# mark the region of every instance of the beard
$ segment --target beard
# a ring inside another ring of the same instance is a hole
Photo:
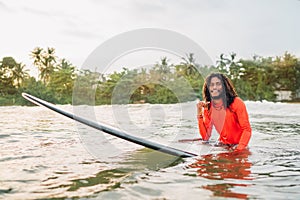
[[[225,94],[224,91],[225,90],[218,90],[216,91],[220,94],[216,96],[214,96],[212,95],[213,91],[210,91],[211,95],[211,99],[216,100],[223,98]]]

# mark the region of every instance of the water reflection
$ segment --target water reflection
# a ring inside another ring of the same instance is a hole
[[[252,163],[248,159],[250,152],[249,150],[245,150],[240,152],[228,152],[216,154],[205,155],[200,158],[194,163],[189,166],[189,167],[197,169],[197,175],[209,179],[214,180],[226,180],[224,181],[218,182],[215,184],[211,184],[202,186],[202,188],[212,191],[214,196],[228,197],[237,198],[241,198],[243,199],[248,198],[248,194],[239,193],[232,188],[245,187],[249,186],[249,184],[242,181],[236,181],[239,180],[251,180],[253,177],[250,176],[251,172],[250,167],[251,169]]]

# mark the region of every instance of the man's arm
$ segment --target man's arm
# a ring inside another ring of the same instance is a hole
[[[242,150],[246,148],[248,144],[251,137],[252,131],[250,124],[249,119],[248,113],[246,107],[244,103],[241,99],[238,99],[238,103],[236,108],[236,112],[238,120],[239,123],[242,130],[242,134],[238,145],[236,149],[237,150]]]
[[[208,141],[211,135],[212,127],[208,114],[207,110],[203,112],[205,113],[203,114],[198,114],[197,117],[198,121],[198,125],[199,131],[201,136],[204,141]]]

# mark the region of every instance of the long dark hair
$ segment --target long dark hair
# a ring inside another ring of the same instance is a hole
[[[231,81],[228,77],[223,74],[219,73],[211,73],[210,75],[206,77],[205,83],[204,83],[202,92],[203,100],[205,100],[207,102],[211,102],[211,97],[209,89],[209,84],[211,83],[211,79],[215,77],[216,77],[221,80],[224,92],[225,92],[225,94],[222,98],[225,106],[227,108],[231,105],[235,98],[236,97],[238,96],[236,91]]]

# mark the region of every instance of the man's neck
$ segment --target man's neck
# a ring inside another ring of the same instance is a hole
[[[223,102],[222,98],[218,98],[220,99],[214,99],[212,100],[213,104],[218,105],[222,105],[223,103]]]

